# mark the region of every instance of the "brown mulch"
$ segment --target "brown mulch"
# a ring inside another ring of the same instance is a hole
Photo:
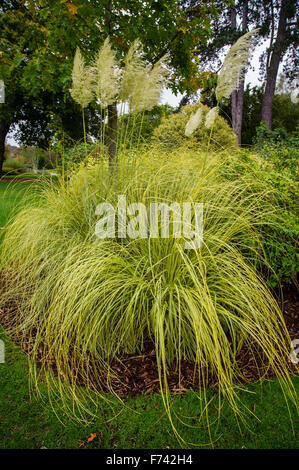
[[[110,366],[109,374],[105,373],[99,373],[99,363],[90,356],[85,360],[83,370],[89,370],[89,382],[87,383],[85,377],[78,375],[71,379],[78,385],[86,385],[91,388],[107,392],[112,390],[120,396],[143,394],[148,394],[152,392],[160,393],[160,386],[158,369],[155,350],[153,343],[147,342],[144,347],[143,354],[134,357],[127,355],[123,356],[120,361],[113,361]],[[239,383],[256,382],[261,378],[261,372],[264,377],[272,380],[275,376],[274,372],[263,364],[263,359],[257,350],[254,352],[245,345],[237,356],[237,364],[241,373]],[[182,360],[180,370],[176,370],[174,366],[168,369],[167,380],[170,391],[174,393],[184,392],[191,388],[195,388],[199,382],[199,372],[192,361]],[[286,326],[292,339],[299,339],[299,299],[298,290],[292,286],[286,286],[283,290],[283,309]],[[11,306],[6,311],[0,311],[0,323],[6,330],[16,309]],[[209,373],[208,387],[213,388],[218,386],[217,378]],[[22,343],[14,336],[14,341],[21,346],[25,353],[30,355],[30,349],[27,344]],[[57,375],[57,366],[54,360],[48,361],[48,367]],[[38,364],[43,362],[44,354],[41,346],[39,357],[35,357]],[[290,372],[298,375],[298,367],[290,362]],[[206,376],[207,370],[201,370],[200,373]]]
[[[29,178],[31,177],[25,178],[21,178],[15,177],[17,178],[12,178],[2,177],[1,179],[0,177],[0,182],[30,182],[34,182],[38,181],[38,178]]]
[[[283,310],[285,322],[290,335],[291,339],[299,339],[299,295],[298,291],[295,286],[288,285],[283,288]]]

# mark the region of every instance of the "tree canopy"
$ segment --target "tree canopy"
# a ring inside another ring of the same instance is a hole
[[[2,142],[14,123],[20,123],[19,138],[31,145],[46,146],[55,128],[52,121],[59,122],[70,137],[76,139],[82,137],[82,127],[79,108],[71,99],[69,92],[73,58],[78,45],[88,61],[108,35],[117,52],[119,60],[123,58],[132,40],[139,38],[142,42],[146,59],[153,64],[168,51],[172,70],[170,85],[174,91],[194,90],[197,86],[196,81],[199,75],[194,57],[200,44],[207,41],[211,34],[211,22],[217,15],[216,1],[169,1],[109,0],[105,1],[99,0],[17,0],[9,1],[5,0],[0,8],[0,77],[4,80],[6,87],[6,101],[0,110],[0,141]],[[93,121],[98,112],[95,106],[90,106],[87,121]]]

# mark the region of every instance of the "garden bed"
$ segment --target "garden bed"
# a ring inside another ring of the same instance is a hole
[[[79,375],[71,379],[78,385],[87,386],[102,392],[113,392],[121,396],[134,396],[138,394],[161,393],[160,382],[155,350],[153,343],[149,341],[144,346],[143,354],[138,356],[124,355],[118,361],[114,360],[110,366],[109,373],[102,374],[99,381],[99,362],[91,357],[86,357],[86,365],[91,372],[88,385],[84,377]],[[262,378],[275,379],[275,373],[263,363],[263,359],[259,354],[258,348],[254,352],[245,345],[238,354],[236,360],[240,375],[238,383],[256,382]],[[173,367],[168,367],[167,382],[171,393],[180,393],[192,388],[197,388],[199,381],[199,373],[193,361],[181,360],[180,372]],[[283,312],[286,325],[290,336],[292,340],[299,338],[299,298],[298,291],[294,286],[286,285],[283,289]],[[6,330],[14,324],[18,309],[16,305],[10,305],[0,311],[0,324]],[[15,343],[20,345],[24,352],[30,355],[30,341],[24,343],[15,334],[12,338]],[[218,387],[218,379],[209,372],[208,387],[213,388]],[[54,360],[47,360],[47,367],[57,374],[57,366]],[[40,347],[40,353],[35,359],[40,366],[43,362],[44,352]],[[290,362],[290,373],[298,376],[298,367]],[[200,373],[206,375],[208,371],[201,369]]]

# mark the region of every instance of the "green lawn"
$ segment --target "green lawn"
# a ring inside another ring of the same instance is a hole
[[[48,401],[34,395],[29,396],[27,357],[5,334],[0,328],[0,338],[5,342],[6,364],[0,364],[0,448],[76,448],[80,447],[95,448],[179,448],[164,411],[160,395],[150,395],[127,399],[124,406],[111,397],[115,404],[112,408],[105,402],[101,403],[97,419],[93,424],[86,426],[72,422],[66,417],[60,414],[63,423],[58,419]],[[242,426],[242,434],[228,405],[223,406],[221,420],[212,426],[212,434],[215,448],[299,448],[298,440],[293,434],[286,404],[283,398],[278,381],[249,385],[248,392],[240,391],[240,397],[249,410],[256,414],[260,420],[250,416],[247,420],[249,428]],[[190,427],[178,427],[187,441],[205,444],[209,442],[208,431],[199,423],[200,403],[194,392],[190,391],[183,396],[177,396],[174,401],[174,409],[181,416],[187,416]],[[17,183],[13,185],[1,182],[0,187],[0,214],[1,226],[5,225],[12,211],[21,203],[26,191],[32,189],[31,183]],[[216,396],[209,409],[211,423],[216,420],[217,412],[216,408],[217,394],[214,390],[209,396]],[[299,419],[291,406],[294,429],[299,431]],[[86,442],[92,432],[98,434],[91,443]],[[294,384],[299,394],[299,377],[295,377]]]
[[[126,408],[116,403],[113,409],[103,402],[97,419],[93,424],[86,426],[71,422],[60,414],[64,424],[58,420],[49,404],[34,396],[29,397],[28,384],[28,366],[26,356],[4,334],[2,329],[0,336],[5,342],[6,350],[6,363],[0,365],[0,448],[77,448],[81,446],[89,448],[179,448],[164,411],[160,395],[142,396],[126,399]],[[229,406],[223,406],[221,422],[217,425],[212,426],[212,434],[215,441],[214,448],[299,448],[299,443],[293,435],[286,405],[281,394],[279,384],[275,382],[266,382],[261,386],[257,384],[249,386],[250,393],[242,392],[240,395],[245,405],[259,417],[260,421],[252,417],[247,419],[250,430],[243,427],[243,433],[241,434]],[[195,428],[181,429],[187,441],[209,443],[209,437],[207,431],[198,425],[198,415],[200,411],[199,401],[193,392],[189,392],[182,397],[177,396],[174,405],[177,412],[184,416],[194,417],[188,422]],[[211,423],[216,416],[216,405],[210,405]],[[298,431],[299,418],[293,413],[293,425]],[[97,437],[88,444],[87,440],[91,433],[97,433]],[[299,393],[299,376],[293,381]]]
[[[26,182],[4,182],[0,181],[0,227],[4,228],[9,219],[13,213],[21,207],[21,203],[24,196],[30,189],[32,183]]]

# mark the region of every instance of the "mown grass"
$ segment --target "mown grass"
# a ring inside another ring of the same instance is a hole
[[[49,178],[40,177],[34,181],[29,181],[25,182],[21,181],[0,181],[0,241],[5,233],[5,229],[10,219],[16,215],[18,211],[25,207],[24,205],[34,200],[38,199],[39,192],[42,186],[40,182],[49,180]]]
[[[12,182],[0,182],[0,227],[4,228],[10,217],[15,209],[19,204],[24,196],[25,193],[28,189],[28,185],[31,183],[19,182],[18,183]]]
[[[6,351],[6,364],[0,364],[0,448],[76,448],[80,447],[91,448],[113,448],[120,449],[127,448],[146,449],[162,448],[180,448],[172,431],[161,398],[158,394],[125,399],[126,409],[116,402],[113,409],[103,401],[100,407],[97,420],[91,425],[85,426],[70,421],[65,417],[63,425],[57,418],[49,403],[42,402],[37,396],[29,396],[27,359],[20,349],[9,340],[1,329],[0,338],[5,341]],[[256,449],[265,448],[299,448],[298,436],[293,435],[287,410],[278,381],[249,385],[248,390],[252,393],[240,392],[240,396],[245,405],[259,417],[260,421],[253,417],[247,419],[250,430],[243,427],[241,435],[230,406],[224,405],[220,423],[211,429],[215,440],[214,448]],[[194,393],[190,391],[181,397],[177,396],[175,400],[175,407],[181,414],[196,417],[200,410],[199,402]],[[185,433],[186,440],[209,443],[208,431],[202,428],[189,428]],[[299,422],[298,415],[293,412],[293,425],[298,431]],[[217,415],[217,403],[210,410],[211,419]],[[92,432],[98,434],[91,443],[86,442]],[[299,393],[299,376],[292,381]],[[210,396],[218,394],[214,391]],[[194,424],[195,420],[191,420],[190,424]]]

